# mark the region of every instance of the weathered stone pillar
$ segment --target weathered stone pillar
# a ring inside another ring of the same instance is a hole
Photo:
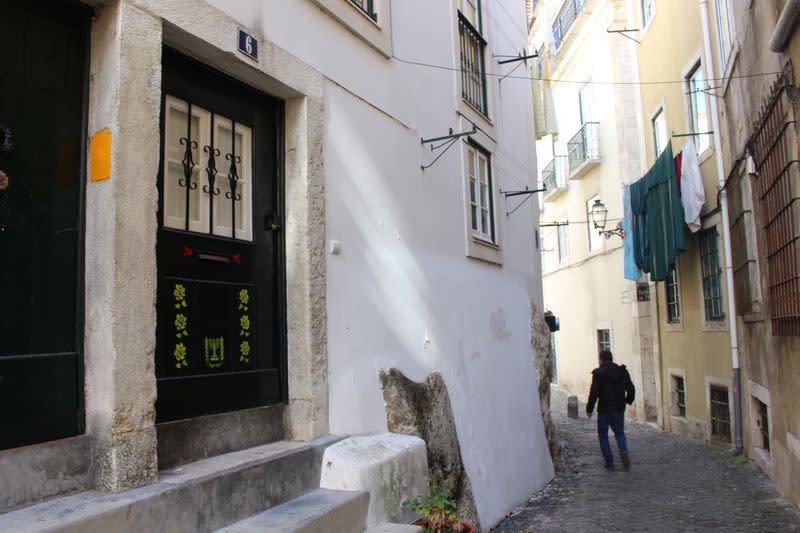
[[[299,440],[308,440],[327,434],[329,430],[327,370],[327,339],[324,182],[323,165],[323,101],[321,84],[312,83],[306,88],[316,91],[306,96],[288,99],[285,108],[286,136],[286,257],[287,279],[288,367],[288,382],[289,400],[286,417],[286,428],[288,437]]]
[[[157,474],[155,416],[156,383],[154,361],[156,318],[156,287],[157,175],[159,160],[159,139],[162,27],[161,20],[123,1],[106,3],[97,9],[92,31],[88,135],[106,129],[111,132],[110,179],[87,183],[86,200],[86,262],[85,375],[87,432],[93,436],[97,489],[116,492],[142,485],[155,479]]]

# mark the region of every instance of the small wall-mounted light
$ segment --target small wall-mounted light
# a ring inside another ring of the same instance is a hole
[[[592,206],[590,213],[593,225],[596,230],[607,239],[610,239],[614,235],[624,239],[625,234],[621,220],[613,230],[605,230],[607,219],[608,211],[600,199],[597,199]]]

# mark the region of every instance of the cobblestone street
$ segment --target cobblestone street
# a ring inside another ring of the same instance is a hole
[[[630,473],[620,469],[618,452],[611,432],[610,436],[617,464],[614,473],[604,470],[597,440],[596,417],[587,420],[582,406],[577,420],[567,418],[562,407],[553,411],[554,419],[563,438],[565,450],[565,469],[543,490],[514,512],[493,531],[512,533],[540,531],[626,531],[679,532],[702,531],[739,531],[743,532],[778,531],[800,532],[800,515],[753,463],[737,464],[730,450],[660,431],[646,424],[625,420],[632,465]]]

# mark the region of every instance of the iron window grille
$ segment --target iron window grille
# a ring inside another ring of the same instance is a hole
[[[480,1],[477,5],[478,14],[475,26],[460,9],[458,13],[462,88],[462,97],[484,115],[488,115],[486,74],[485,67],[485,50],[487,42],[481,33]]]
[[[751,252],[750,229],[753,223],[751,205],[745,206],[744,195],[745,187],[749,187],[749,183],[741,173],[739,164],[734,164],[731,172],[726,181],[727,196],[730,215],[729,223],[731,236],[732,264],[737,313],[742,315],[754,312],[754,285],[751,281],[757,279],[755,254]]]
[[[769,301],[773,335],[795,336],[800,335],[800,238],[798,234],[798,222],[800,217],[797,187],[797,159],[786,132],[793,130],[792,105],[787,100],[791,70],[781,74],[773,86],[763,108],[755,133],[751,138],[756,164],[758,191],[763,227],[764,248],[768,272]]]
[[[562,6],[552,25],[553,34],[555,41],[555,48],[557,49],[561,46],[566,35],[585,5],[585,0],[566,0]]]
[[[579,168],[589,161],[594,161],[599,160],[600,156],[599,127],[599,122],[587,122],[582,125],[580,130],[568,141],[567,146],[569,171],[571,175],[575,174]]]
[[[716,227],[700,232],[698,237],[700,252],[703,295],[706,321],[724,321],[725,315],[723,308],[721,282],[721,269],[719,264],[718,245],[718,235]]]
[[[676,265],[671,271],[666,281],[666,302],[668,323],[680,323],[681,319],[680,293],[679,278]]]
[[[368,16],[372,19],[377,22],[377,14],[374,9],[374,0],[350,0],[352,4],[353,4],[357,7]]]
[[[711,433],[713,437],[730,442],[731,438],[729,396],[727,388],[711,386],[710,391],[711,421]]]
[[[611,350],[611,339],[610,330],[606,329],[599,329],[597,331],[598,353],[604,350]]]
[[[682,417],[686,416],[685,387],[685,382],[683,377],[677,376],[673,376],[673,380],[675,395],[675,403],[677,410],[678,416]]]
[[[758,425],[761,437],[762,437],[762,449],[768,452],[770,451],[769,424],[768,417],[768,406],[759,400],[756,400],[758,407]]]

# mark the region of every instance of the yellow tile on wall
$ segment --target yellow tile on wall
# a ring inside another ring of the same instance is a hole
[[[92,182],[107,180],[111,178],[111,145],[112,135],[110,129],[106,128],[94,133],[91,139],[90,146],[90,178]]]

